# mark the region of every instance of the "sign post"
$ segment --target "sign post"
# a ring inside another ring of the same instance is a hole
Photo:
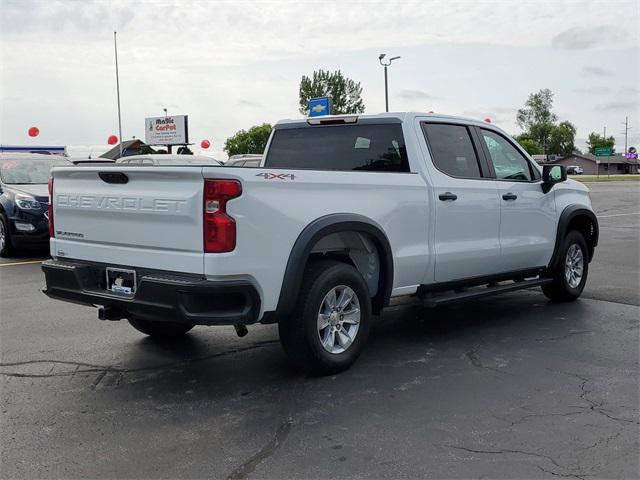
[[[324,96],[326,97],[311,98],[309,102],[309,117],[313,117],[329,115],[331,114],[331,109],[332,105],[331,96]]]
[[[595,154],[597,157],[606,156],[607,158],[607,169],[608,179],[610,176],[610,158],[613,152],[613,148],[611,147],[596,147],[595,150]],[[599,165],[598,167],[598,177],[599,175]]]
[[[625,154],[625,158],[629,160],[634,160],[633,164],[636,168],[634,172],[632,168],[630,173],[637,174],[638,172],[638,153],[636,148],[632,146],[630,146]]]

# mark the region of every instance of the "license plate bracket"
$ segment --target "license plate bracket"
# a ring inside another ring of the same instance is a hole
[[[107,290],[118,294],[131,295],[135,294],[136,288],[136,271],[134,270],[111,267],[107,267],[105,273]]]

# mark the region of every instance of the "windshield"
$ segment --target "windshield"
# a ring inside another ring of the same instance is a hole
[[[3,183],[8,184],[47,184],[50,176],[50,171],[53,166],[58,165],[68,165],[67,161],[57,158],[44,158],[40,159],[0,159],[0,177]]]

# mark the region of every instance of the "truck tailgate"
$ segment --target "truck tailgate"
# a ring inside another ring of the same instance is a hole
[[[64,167],[53,170],[54,221],[55,237],[51,241],[51,254],[57,257],[181,272],[203,274],[203,179],[201,167],[174,167],[94,166],[88,167]]]

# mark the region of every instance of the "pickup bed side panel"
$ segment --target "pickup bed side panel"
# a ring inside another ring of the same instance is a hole
[[[315,220],[326,215],[340,213],[356,214],[369,218],[382,227],[389,240],[394,257],[394,289],[419,284],[423,277],[429,253],[427,241],[428,209],[425,183],[420,175],[408,173],[368,172],[345,172],[255,168],[247,169],[229,167],[224,169],[206,168],[202,171],[206,178],[238,178],[243,184],[243,195],[227,203],[227,211],[237,222],[237,246],[233,252],[222,254],[205,254],[204,272],[210,280],[234,277],[243,278],[242,273],[249,271],[263,299],[263,311],[272,311],[276,309],[288,259],[295,242],[304,228]]]

